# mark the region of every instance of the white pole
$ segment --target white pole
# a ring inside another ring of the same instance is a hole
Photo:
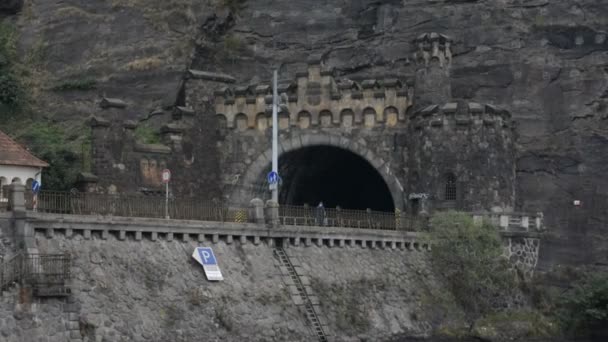
[[[170,183],[166,182],[166,190],[165,207],[165,218],[167,219],[171,218],[169,216],[168,201],[169,203],[169,184]]]
[[[278,74],[277,70],[274,70],[273,77],[273,97],[272,130],[272,171],[278,174],[278,109],[278,97],[277,82]],[[278,183],[272,186],[272,200],[276,203],[278,203]]]

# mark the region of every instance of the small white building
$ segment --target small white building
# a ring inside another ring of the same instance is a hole
[[[17,143],[2,131],[0,131],[0,202],[6,202],[8,197],[8,186],[13,182],[17,182],[21,184],[26,185],[26,189],[31,189],[31,185],[34,180],[41,182],[41,178],[42,168],[50,166],[46,163],[33,155],[22,146]]]

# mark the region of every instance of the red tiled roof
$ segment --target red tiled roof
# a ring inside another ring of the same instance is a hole
[[[0,165],[15,165],[22,166],[45,167],[50,166],[47,163],[37,158],[3,132],[0,130]]]

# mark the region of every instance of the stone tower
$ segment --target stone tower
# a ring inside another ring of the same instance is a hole
[[[410,207],[420,206],[419,202],[422,197],[435,209],[484,210],[500,211],[513,209],[515,202],[515,172],[514,137],[510,113],[492,105],[451,99],[450,70],[452,55],[450,50],[451,40],[446,36],[435,33],[426,33],[419,36],[414,42],[419,50],[415,54],[417,66],[414,110],[410,116],[409,133],[409,165],[408,189],[419,196],[410,196]]]
[[[451,93],[450,72],[452,60],[451,46],[452,40],[447,36],[435,33],[426,33],[417,37],[414,41],[416,48],[414,55],[414,59],[416,64],[415,85],[415,103],[417,110],[431,104],[444,103],[451,99]]]

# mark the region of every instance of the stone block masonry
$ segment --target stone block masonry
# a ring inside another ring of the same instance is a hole
[[[195,234],[185,241],[180,237],[170,240],[160,233],[154,241],[144,232],[141,241],[129,232],[119,241],[120,235],[112,232],[103,236],[95,230],[86,238],[78,227],[74,227],[74,234],[67,236],[58,227],[53,235],[47,235],[45,230],[36,230],[35,241],[39,253],[70,253],[74,258],[72,296],[66,299],[37,299],[30,305],[21,304],[17,289],[4,293],[2,309],[8,316],[21,318],[0,320],[0,331],[6,342],[37,341],[194,341],[205,335],[206,340],[237,341],[310,341],[314,339],[299,306],[293,302],[288,285],[283,282],[271,245],[267,237],[255,244],[249,239],[235,238],[228,244],[226,239],[197,241]],[[359,337],[380,341],[395,333],[423,334],[428,332],[429,322],[412,322],[411,313],[423,311],[419,289],[427,288],[433,280],[421,273],[427,254],[423,248],[384,248],[378,242],[376,249],[366,248],[356,242],[330,248],[328,243],[294,246],[294,240],[285,238],[282,242],[286,249],[297,261],[297,271],[316,306],[324,313],[321,324],[331,333],[332,341],[344,341]],[[194,247],[212,245],[225,279],[221,282],[211,283],[206,280],[202,269],[191,257]],[[64,222],[55,218],[57,225],[74,225],[65,218]],[[374,239],[362,237],[368,247]],[[321,241],[330,237],[327,233]]]

